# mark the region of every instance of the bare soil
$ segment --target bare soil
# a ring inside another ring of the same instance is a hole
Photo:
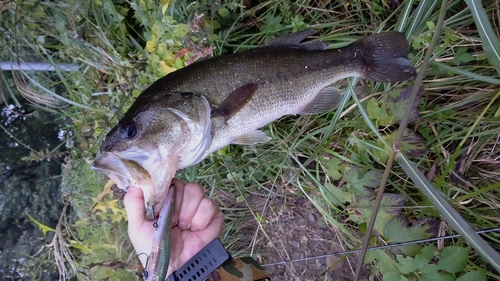
[[[332,256],[303,260],[305,258],[323,255],[345,251],[341,237],[333,226],[329,225],[318,211],[307,198],[299,198],[299,196],[284,196],[280,194],[272,194],[270,199],[256,194],[248,196],[245,203],[235,204],[218,197],[233,207],[250,208],[254,213],[258,212],[263,218],[260,228],[252,212],[247,212],[245,222],[241,229],[239,243],[249,245],[243,252],[250,253],[264,268],[272,280],[308,280],[349,281],[353,279],[357,259],[357,255],[349,255],[343,258]],[[277,263],[296,259],[297,261],[278,264]],[[368,277],[369,271],[365,271],[362,276]]]

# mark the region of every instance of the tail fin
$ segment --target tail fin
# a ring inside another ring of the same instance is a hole
[[[355,53],[362,65],[362,77],[379,82],[395,82],[408,80],[416,76],[416,70],[407,58],[409,47],[408,43],[403,33],[397,32],[385,32],[371,35],[355,42],[349,46],[355,48]]]

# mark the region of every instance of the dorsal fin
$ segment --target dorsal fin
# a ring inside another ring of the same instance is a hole
[[[274,39],[262,45],[261,47],[278,46],[294,47],[297,48],[310,51],[325,50],[327,47],[326,43],[319,41],[315,41],[301,42],[309,37],[317,33],[317,31],[313,29],[308,29],[293,33],[280,37]]]

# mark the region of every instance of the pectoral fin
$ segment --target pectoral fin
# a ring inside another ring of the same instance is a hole
[[[233,144],[252,145],[268,142],[271,138],[268,136],[263,132],[259,130],[250,133],[239,137],[232,141]]]
[[[302,115],[315,114],[327,112],[337,108],[342,98],[342,93],[337,88],[333,87],[326,87],[320,91],[313,101],[311,102],[304,108],[298,113]]]
[[[211,116],[223,116],[226,121],[230,119],[250,101],[256,92],[258,88],[258,83],[248,83],[236,89],[228,95],[225,99],[216,109],[212,110]]]

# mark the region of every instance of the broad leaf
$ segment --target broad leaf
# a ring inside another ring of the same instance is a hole
[[[410,257],[404,257],[400,255],[397,255],[396,257],[398,261],[397,267],[402,274],[408,274],[417,270],[417,267],[414,258]]]
[[[386,126],[394,124],[394,117],[390,116],[388,113],[387,107],[384,101],[384,98],[381,102],[377,102],[376,98],[371,98],[368,102],[367,107],[367,111],[369,116],[372,120],[376,120],[378,126]]]
[[[408,123],[414,122],[419,116],[420,112],[419,105],[419,101],[422,96],[424,91],[423,87],[420,88],[417,94],[416,102],[410,106],[409,103],[409,99],[411,95],[412,87],[407,87],[401,91],[399,90],[393,91],[388,93],[386,101],[389,111],[389,115],[392,116],[395,123],[399,123],[408,110],[410,113]]]
[[[437,280],[442,281],[454,281],[453,277],[448,275],[439,273],[438,268],[438,266],[434,264],[427,264],[421,268],[420,271],[420,276],[419,281],[435,281]]]
[[[342,205],[346,202],[351,202],[352,200],[352,195],[348,192],[346,192],[330,183],[326,183],[324,186],[326,189],[326,191],[321,190],[323,197],[327,200],[332,204],[336,206]]]
[[[334,180],[338,180],[342,178],[342,171],[344,170],[344,166],[341,164],[341,160],[335,157],[330,158],[328,159],[324,157],[320,157],[320,163],[326,168],[328,176]]]
[[[429,150],[424,139],[411,129],[406,129],[403,135],[403,137],[399,148],[401,152],[410,157],[419,157],[424,155]],[[387,141],[386,142],[392,145],[395,141],[396,136],[398,132],[394,132],[388,135],[383,138]]]
[[[383,281],[408,281],[408,279],[402,275],[396,272],[387,272],[387,273],[383,275]]]
[[[345,173],[344,178],[348,184],[348,190],[354,194],[361,197],[371,194],[365,187],[370,187],[374,188],[378,186],[382,177],[383,171],[374,169],[367,172],[364,175],[359,168],[352,168]]]
[[[426,225],[422,226],[418,225],[415,225],[408,227],[408,222],[403,217],[399,216],[393,218],[384,228],[383,234],[385,238],[389,240],[390,243],[395,243],[429,238],[432,234],[426,231],[430,228]],[[392,248],[393,251],[401,251],[405,255],[414,256],[420,252],[422,246],[418,244],[408,245],[395,248]]]
[[[455,246],[449,246],[444,248],[441,254],[442,256],[441,260],[438,263],[438,267],[440,270],[444,270],[451,273],[456,273],[464,270],[466,265],[469,258],[469,249]]]
[[[404,204],[405,200],[405,195],[387,193],[383,195],[381,203],[379,212],[377,216],[374,228],[378,233],[383,233],[384,228],[386,224],[396,216],[399,215],[401,209]],[[370,200],[369,202],[367,198],[363,198],[359,200],[357,207],[356,206],[364,221],[368,220],[371,216],[375,200]]]
[[[397,272],[397,265],[395,261],[383,250],[373,250],[367,252],[365,258],[364,263],[366,264],[371,263],[375,261],[377,261],[377,265],[379,268],[380,272],[384,274],[390,272]]]
[[[485,281],[487,280],[486,271],[482,269],[477,269],[479,270],[472,271],[465,274],[456,279],[456,281]]]
[[[419,254],[416,255],[414,259],[417,268],[421,268],[426,264],[428,264],[430,260],[434,258],[435,254],[434,247],[433,245],[429,245],[425,247],[424,247]]]

